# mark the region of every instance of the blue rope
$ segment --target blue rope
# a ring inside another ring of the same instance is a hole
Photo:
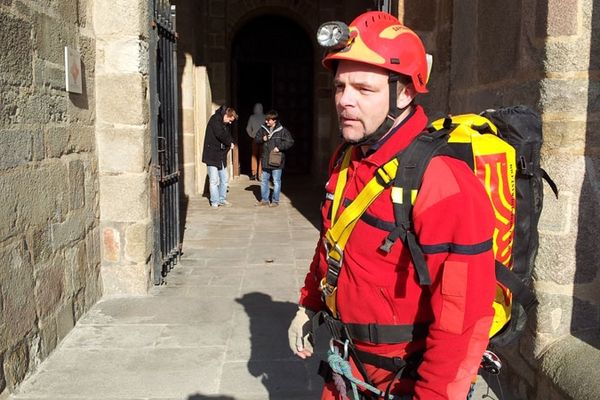
[[[330,366],[334,372],[343,376],[350,381],[354,399],[359,399],[357,386],[364,387],[370,391],[381,397],[385,397],[385,393],[377,388],[353,376],[351,367],[349,362],[340,355],[339,348],[335,347],[329,350],[327,359]],[[401,400],[410,399],[410,397],[404,397],[406,396],[398,397],[390,394],[387,400]]]

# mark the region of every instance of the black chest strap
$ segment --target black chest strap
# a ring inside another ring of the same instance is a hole
[[[413,225],[412,214],[413,204],[421,184],[424,173],[431,159],[447,145],[448,133],[447,129],[433,132],[425,132],[420,135],[401,153],[397,156],[398,162],[398,168],[392,189],[392,197],[396,226],[390,233],[380,248],[384,252],[388,253],[396,240],[401,239],[408,247],[416,270],[420,285],[431,285],[431,279],[422,250],[417,240]]]

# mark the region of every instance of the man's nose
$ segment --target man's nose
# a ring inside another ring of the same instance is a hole
[[[354,92],[355,91],[350,88],[346,87],[345,88],[341,90],[338,94],[338,104],[341,106],[345,106],[343,107],[354,105],[356,100],[356,97]]]

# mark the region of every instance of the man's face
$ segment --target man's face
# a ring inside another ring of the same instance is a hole
[[[388,74],[385,69],[361,63],[350,61],[339,61],[334,81],[335,93],[335,103],[342,135],[347,142],[355,142],[368,135],[373,134],[386,117],[389,105],[389,97]]]
[[[223,120],[225,124],[231,124],[235,119],[235,117],[233,116],[224,115]]]
[[[276,120],[274,119],[267,118],[265,121],[267,127],[272,128],[275,126],[276,122]]]

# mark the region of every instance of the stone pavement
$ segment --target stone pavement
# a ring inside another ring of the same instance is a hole
[[[234,206],[212,210],[206,198],[194,198],[188,203],[182,259],[166,277],[166,284],[152,288],[148,296],[104,298],[87,313],[58,347],[21,386],[11,400],[67,399],[72,400],[201,400],[318,399],[322,382],[316,371],[319,356],[324,354],[326,340],[319,340],[318,354],[309,361],[302,361],[293,356],[287,347],[287,326],[295,313],[298,294],[318,237],[317,223],[321,189],[309,184],[302,177],[285,177],[281,206],[276,208],[254,206],[259,190],[259,184],[242,177],[231,185],[229,199]],[[484,382],[474,398],[481,398],[487,391]],[[491,393],[489,399],[497,398]]]

